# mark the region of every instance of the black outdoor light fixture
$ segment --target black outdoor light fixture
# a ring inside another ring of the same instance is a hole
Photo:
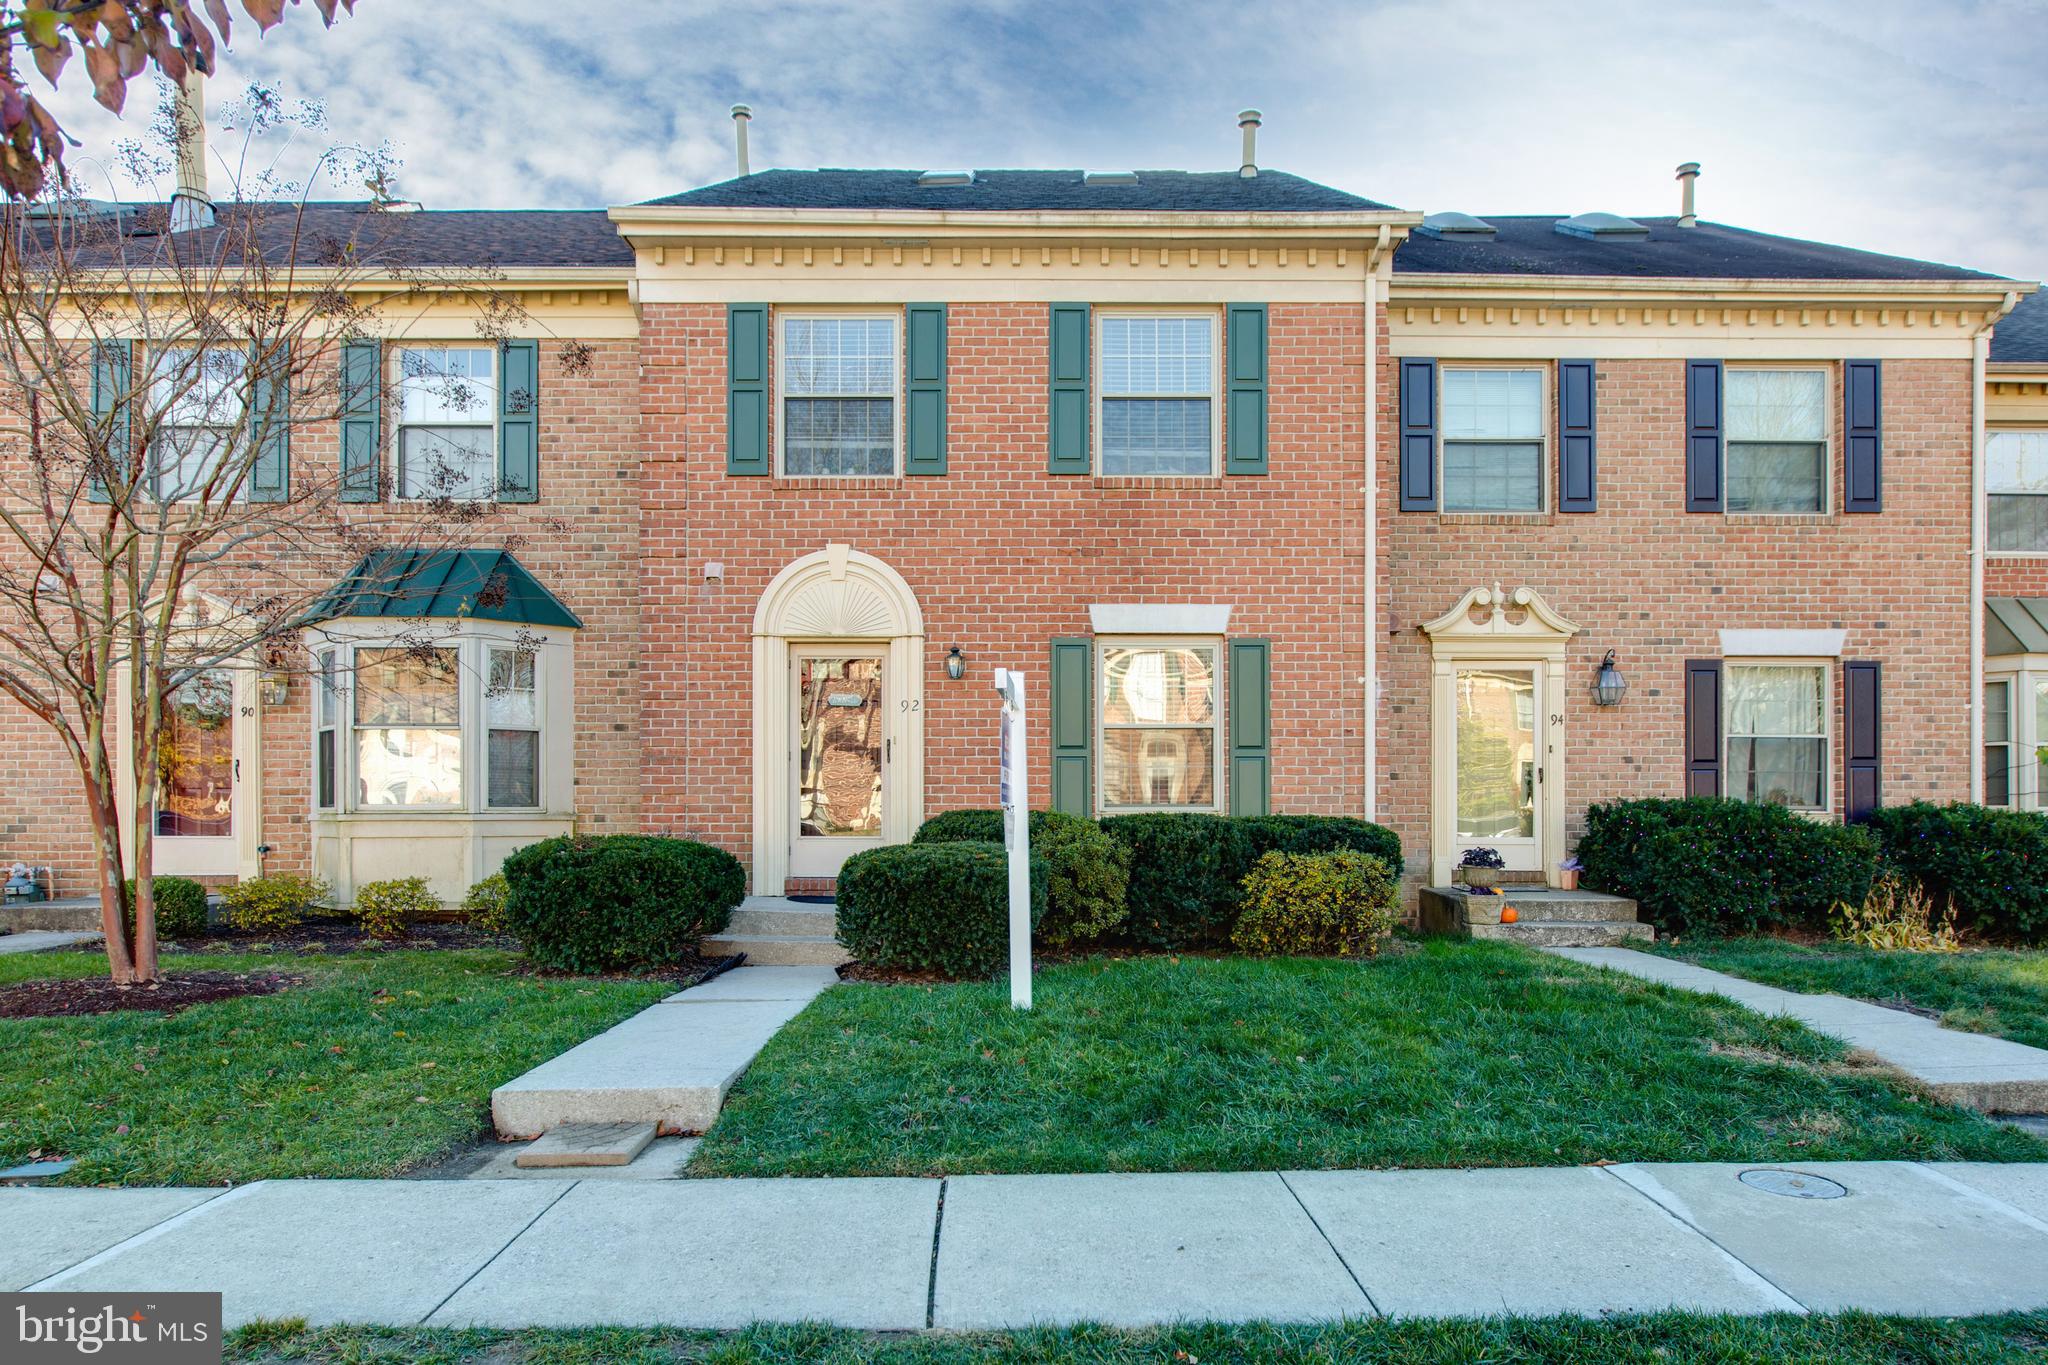
[[[964,677],[966,661],[959,646],[955,645],[950,647],[950,651],[945,660],[945,668],[948,677],[953,680],[958,680]]]
[[[1616,666],[1614,650],[1606,651],[1592,688],[1596,704],[1604,707],[1617,705],[1621,702],[1627,689],[1627,682]]]

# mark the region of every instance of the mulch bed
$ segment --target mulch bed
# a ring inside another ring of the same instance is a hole
[[[270,995],[304,983],[305,978],[277,973],[235,973],[216,971],[197,971],[169,974],[151,986],[118,986],[106,977],[32,981],[0,989],[0,1018],[76,1017],[132,1010],[172,1014],[189,1006],[249,996]]]
[[[408,938],[388,940],[368,939],[354,920],[315,918],[284,932],[262,933],[237,930],[225,925],[212,925],[203,936],[163,943],[161,950],[165,955],[241,953],[254,952],[309,955],[392,950],[517,949],[516,940],[480,932],[460,922],[424,922],[412,926]]]
[[[674,983],[680,990],[696,985],[740,963],[744,955],[710,957],[691,954],[661,966],[611,973],[591,973],[564,971],[535,965],[523,958],[508,969],[511,973],[554,979],[569,979],[585,981],[664,981]]]

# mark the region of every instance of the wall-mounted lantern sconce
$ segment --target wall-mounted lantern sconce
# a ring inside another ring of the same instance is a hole
[[[265,672],[262,678],[260,687],[262,703],[267,707],[281,707],[288,702],[290,689],[290,674],[281,670]]]
[[[953,645],[945,660],[946,675],[953,680],[959,680],[964,677],[966,666],[966,661],[959,646]]]
[[[1616,666],[1614,651],[1610,649],[1605,654],[1592,688],[1596,704],[1605,707],[1614,706],[1621,702],[1627,689],[1627,682]]]

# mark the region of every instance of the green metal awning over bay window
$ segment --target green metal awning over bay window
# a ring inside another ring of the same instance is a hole
[[[304,621],[309,625],[344,617],[431,618],[489,620],[542,627],[581,628],[582,622],[507,550],[385,550],[369,554],[315,602]]]
[[[2024,654],[2048,654],[2048,597],[1995,597],[1985,599],[1984,652],[1986,658]]]

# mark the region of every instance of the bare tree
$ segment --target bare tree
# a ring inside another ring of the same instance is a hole
[[[348,344],[401,327],[409,311],[460,299],[482,337],[503,336],[524,316],[487,268],[430,268],[407,260],[412,216],[400,211],[317,203],[300,195],[223,202],[212,225],[173,232],[161,200],[139,206],[66,198],[6,207],[0,242],[0,692],[47,725],[75,766],[91,831],[109,967],[116,982],[149,983],[159,975],[151,875],[166,744],[166,698],[198,698],[221,667],[301,668],[300,629],[317,598],[380,551],[460,548],[489,509],[490,490],[458,470],[404,500],[379,499],[382,459],[291,458],[295,445],[330,452],[343,420],[379,400],[376,374],[343,373]],[[257,91],[240,118],[247,137],[264,136],[286,120],[281,101]],[[335,153],[315,173],[358,173],[388,185],[389,163],[373,155]],[[420,382],[448,385],[451,402],[482,401],[458,376],[424,375]],[[358,593],[394,592],[398,583],[354,582]],[[116,726],[125,724],[131,763],[120,765]],[[174,141],[200,135],[171,119]],[[123,882],[128,866],[139,872],[132,899]]]

